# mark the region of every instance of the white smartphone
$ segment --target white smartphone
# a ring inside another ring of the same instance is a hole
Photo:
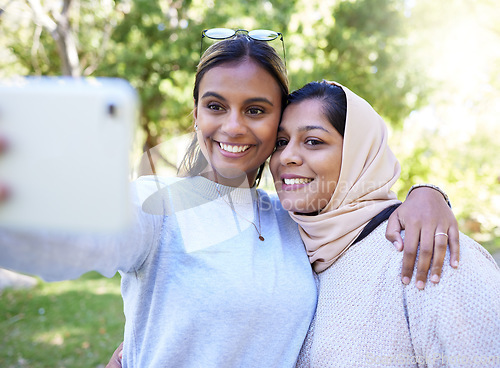
[[[8,186],[10,194],[6,201],[0,202],[0,226],[24,229],[51,229],[73,231],[113,232],[124,229],[130,221],[129,183],[131,146],[138,113],[138,98],[134,89],[125,80],[109,78],[22,77],[0,81],[0,134],[8,140],[8,149],[0,158],[0,181]]]

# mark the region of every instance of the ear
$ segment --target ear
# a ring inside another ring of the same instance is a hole
[[[193,116],[196,124],[197,116],[197,106],[195,101],[194,100],[193,98],[194,107],[193,112]]]

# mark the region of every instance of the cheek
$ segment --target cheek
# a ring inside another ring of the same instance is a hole
[[[320,210],[324,208],[328,203],[332,195],[329,193],[328,186],[326,182],[322,180],[316,179],[311,185],[307,187],[307,192],[303,194],[303,198],[304,203],[302,205],[306,208],[305,212],[315,212]]]
[[[199,113],[198,118],[196,122],[198,126],[198,130],[196,132],[197,139],[200,146],[205,154],[206,149],[211,150],[210,138],[213,136],[217,129],[216,121],[207,117],[202,114],[204,113]]]
[[[213,132],[215,128],[213,122],[209,119],[205,119],[201,117],[196,121],[198,128],[198,132],[203,134],[204,137],[208,136]]]
[[[271,127],[267,126],[265,130],[261,130],[261,134],[260,132],[259,137],[262,147],[262,148],[266,153],[267,156],[270,156],[273,152],[275,147],[277,134],[277,130],[273,129],[273,127]]]
[[[206,108],[202,107],[198,107],[195,119],[195,123],[196,123],[198,127],[198,131],[202,131],[205,136],[206,136],[217,128],[216,126],[219,120],[215,118],[208,112]]]
[[[278,176],[277,169],[278,166],[277,165],[279,162],[279,153],[275,152],[271,155],[271,156],[269,164],[269,167],[273,178],[276,183],[276,181]]]
[[[273,148],[276,139],[281,115],[277,114],[273,114],[263,121],[262,122],[259,128],[260,132],[261,130],[261,134],[266,140],[268,139],[272,139],[273,141]]]
[[[204,131],[203,131],[199,128],[196,134],[198,144],[203,155],[208,162],[211,162],[211,153],[212,149],[210,144],[207,144],[207,140],[205,137]]]

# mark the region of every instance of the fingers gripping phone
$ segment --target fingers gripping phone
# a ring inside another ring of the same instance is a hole
[[[129,179],[129,162],[131,143],[138,113],[138,98],[133,88],[125,80],[102,78],[26,77],[0,81],[0,134],[8,140],[8,150],[0,156],[0,181],[8,186],[10,194],[7,200],[0,203],[0,226],[25,229],[57,229],[75,231],[117,231],[126,228],[130,218]]]

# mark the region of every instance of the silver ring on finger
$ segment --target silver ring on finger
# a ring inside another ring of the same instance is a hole
[[[439,232],[435,234],[435,238],[436,237],[440,235],[442,235],[446,237],[447,238],[448,238],[448,234],[441,232]]]

